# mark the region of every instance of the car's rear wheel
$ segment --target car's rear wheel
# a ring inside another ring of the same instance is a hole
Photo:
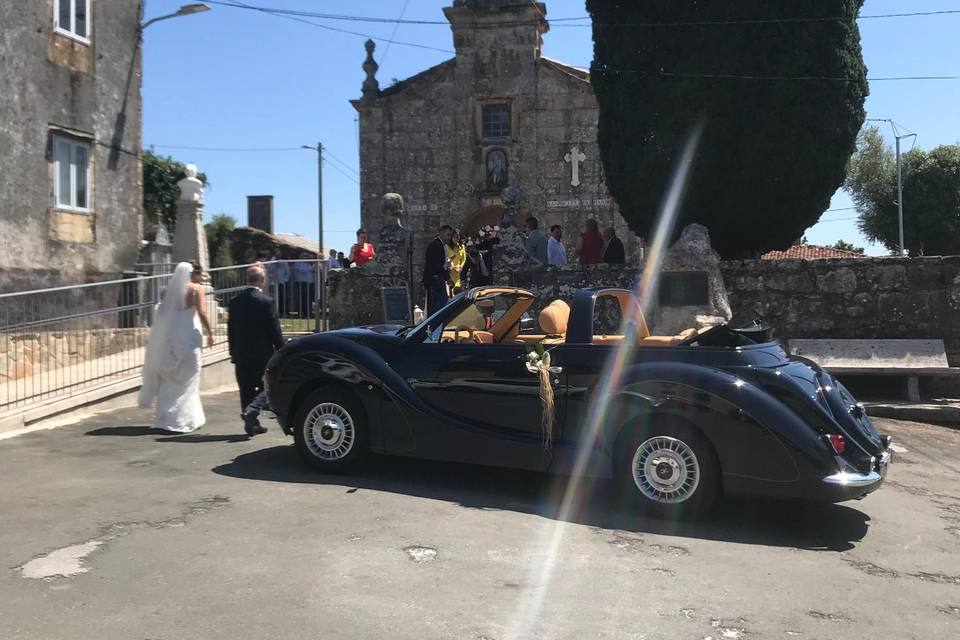
[[[715,502],[720,493],[720,471],[716,456],[709,442],[693,428],[668,420],[658,425],[655,417],[650,429],[624,431],[617,448],[615,464],[615,479],[619,493],[630,504],[646,513],[660,517],[695,517],[701,514]]]
[[[365,417],[359,404],[349,393],[341,389],[328,387],[313,391],[300,406],[294,422],[294,435],[295,445],[302,458],[315,469],[325,472],[345,472],[357,466],[366,456],[369,451],[369,440]]]

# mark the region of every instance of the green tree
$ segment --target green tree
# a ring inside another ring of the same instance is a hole
[[[175,229],[176,221],[176,202],[179,195],[178,182],[185,177],[186,165],[169,157],[159,156],[146,149],[143,154],[143,199],[144,211],[148,219],[153,223],[161,221],[172,233]],[[208,186],[206,174],[198,173],[198,178]]]
[[[831,196],[843,182],[845,167],[865,115],[863,106],[868,90],[856,17],[863,0],[807,0],[803,2],[725,2],[718,0],[586,0],[593,22],[594,56],[590,73],[600,110],[598,140],[608,188],[634,232],[649,237],[676,164],[692,128],[701,121],[704,127],[675,232],[696,221],[708,227],[714,247],[725,257],[751,256],[769,249],[785,249],[828,208]]]
[[[843,251],[859,254],[864,254],[865,250],[863,247],[858,247],[854,245],[843,240],[838,240],[835,244],[831,245],[834,248]]]
[[[902,154],[904,244],[911,255],[960,255],[960,145],[941,145],[929,151],[914,149]],[[871,240],[879,242],[896,254],[899,248],[896,164],[894,152],[884,141],[878,128],[871,127],[864,130],[859,137],[856,153],[850,159],[845,187],[851,194],[859,215],[858,227]]]
[[[205,224],[205,230],[210,258],[211,267],[231,267],[234,263],[231,251],[232,237],[233,232],[236,227],[236,220],[227,214],[222,212],[212,217],[209,223]]]

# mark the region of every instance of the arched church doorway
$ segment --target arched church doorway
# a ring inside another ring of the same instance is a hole
[[[475,237],[479,229],[487,225],[501,225],[503,207],[500,205],[492,205],[479,208],[467,217],[461,228],[461,237],[465,240],[471,237]]]

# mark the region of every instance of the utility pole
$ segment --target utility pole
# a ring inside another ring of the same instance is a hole
[[[886,122],[890,124],[894,134],[895,140],[896,167],[897,175],[897,193],[898,215],[899,243],[899,253],[900,257],[906,256],[905,247],[903,216],[903,187],[902,182],[901,139],[909,138],[911,137],[916,138],[917,134],[912,132],[902,135],[898,126],[892,119],[868,119],[868,121],[882,122]]]
[[[896,159],[897,173],[897,190],[899,239],[899,251],[900,257],[904,257],[905,247],[903,223],[903,202],[902,179],[902,172],[900,148],[900,136],[895,136]]]
[[[324,249],[323,240],[323,193],[322,189],[323,179],[323,145],[319,141],[316,146],[302,145],[301,148],[315,150],[317,151],[318,187],[318,249],[316,270],[317,286],[316,285],[318,307],[315,328],[318,332],[326,328],[326,308],[327,302],[326,298],[325,279],[322,266],[324,258],[323,253]]]

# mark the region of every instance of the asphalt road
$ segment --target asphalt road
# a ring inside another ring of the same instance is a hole
[[[169,436],[151,430],[149,412],[123,409],[68,426],[0,441],[0,566],[0,638],[130,640],[384,638],[397,639],[616,638],[684,639],[725,638],[839,638],[952,639],[960,636],[960,430],[879,419],[901,449],[885,486],[864,500],[836,506],[729,500],[709,520],[695,525],[660,523],[622,513],[607,498],[611,487],[599,481],[586,485],[577,509],[565,521],[557,518],[558,494],[567,479],[528,473],[414,461],[378,460],[357,476],[325,477],[307,471],[278,429],[250,441],[238,438],[234,394],[205,397],[209,424],[197,435]]]

